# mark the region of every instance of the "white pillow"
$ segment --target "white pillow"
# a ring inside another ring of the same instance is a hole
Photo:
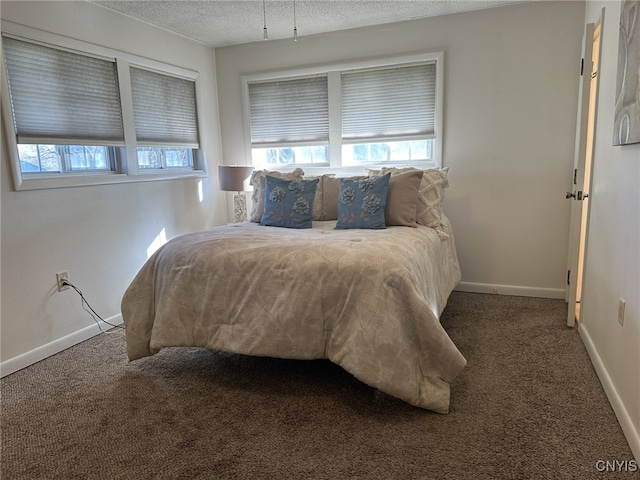
[[[437,229],[441,237],[447,234],[441,230],[443,213],[442,206],[444,199],[444,188],[449,187],[448,176],[449,167],[445,167],[441,169],[427,169],[423,170],[423,175],[419,189],[417,205],[417,223],[423,225]],[[391,171],[392,175],[418,169],[411,167],[405,168],[382,168],[381,173],[383,174]]]

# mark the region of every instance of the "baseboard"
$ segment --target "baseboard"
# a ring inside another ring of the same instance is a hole
[[[559,289],[519,286],[492,284],[465,282],[460,282],[455,289],[456,291],[465,292],[491,294],[519,296],[544,298],[565,299],[565,289]]]
[[[632,452],[636,460],[640,462],[640,435],[635,425],[634,425],[622,400],[618,394],[609,374],[592,341],[587,328],[581,323],[578,330],[589,356],[612,407]]]
[[[40,361],[84,341],[101,333],[100,328],[107,330],[114,325],[119,325],[123,323],[122,315],[119,314],[107,319],[108,324],[104,322],[100,322],[100,326],[95,323],[78,331],[24,353],[15,357],[0,363],[0,377],[6,376]]]

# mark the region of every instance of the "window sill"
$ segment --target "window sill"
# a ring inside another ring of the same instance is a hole
[[[195,170],[187,172],[155,172],[144,173],[136,175],[118,174],[111,173],[107,174],[95,173],[64,175],[48,175],[44,174],[24,175],[19,175],[15,180],[15,191],[22,191],[59,188],[79,187],[84,186],[129,183],[192,178],[205,178],[209,175],[203,170]]]
[[[334,174],[341,176],[366,175],[367,170],[378,170],[382,168],[398,168],[413,167],[423,170],[440,168],[435,162],[425,161],[417,162],[397,162],[364,164],[356,166],[330,167],[328,166],[316,166],[311,164],[289,165],[271,165],[265,169],[286,172],[290,172],[300,167],[304,172],[306,176],[317,176],[325,174]],[[256,167],[257,171],[261,167]]]

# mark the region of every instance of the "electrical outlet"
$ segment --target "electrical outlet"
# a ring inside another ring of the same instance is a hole
[[[63,284],[63,280],[69,280],[69,276],[68,271],[62,271],[64,272],[60,272],[56,273],[56,279],[59,293],[70,288],[68,285]]]
[[[622,327],[624,324],[624,320],[626,301],[622,298],[619,299],[618,318],[618,322]]]

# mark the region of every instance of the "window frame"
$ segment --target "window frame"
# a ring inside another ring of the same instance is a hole
[[[250,74],[241,76],[245,147],[248,157],[248,161],[252,164],[251,122],[248,85],[253,82],[283,80],[320,75],[326,75],[328,79],[329,99],[329,164],[320,166],[317,164],[305,163],[286,165],[277,165],[279,170],[287,171],[302,167],[309,174],[320,174],[338,171],[346,173],[360,173],[363,169],[402,165],[423,168],[442,168],[443,136],[444,89],[444,51],[435,51],[422,53],[388,57],[359,61],[327,64],[303,68],[288,69]],[[348,71],[409,66],[424,63],[436,63],[436,118],[433,137],[433,161],[409,161],[363,164],[356,166],[344,165],[342,161],[342,144],[341,74]]]
[[[13,186],[16,191],[136,182],[207,177],[207,173],[202,136],[204,122],[202,100],[202,88],[199,72],[120,51],[1,20],[1,35],[32,43],[38,43],[51,48],[56,48],[99,58],[115,60],[118,75],[117,79],[122,109],[125,143],[124,147],[107,146],[113,149],[114,155],[115,170],[107,171],[45,172],[23,174],[21,170],[7,76],[4,60],[4,49],[0,48],[2,54],[1,79],[1,111],[4,141],[9,157]],[[138,168],[137,146],[129,67],[143,68],[162,74],[187,79],[195,83],[197,125],[200,141],[199,149],[193,149],[193,167],[174,167],[170,169],[142,169]]]

